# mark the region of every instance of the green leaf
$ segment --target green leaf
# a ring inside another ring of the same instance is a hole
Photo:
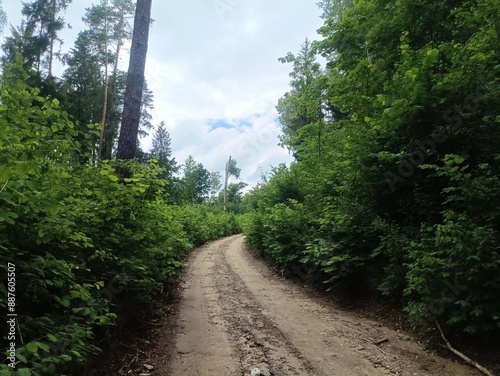
[[[16,352],[16,358],[20,360],[22,363],[26,364],[28,363],[27,359],[23,355],[18,352]]]
[[[9,180],[12,174],[11,170],[9,166],[1,166],[0,164],[0,183],[4,183]],[[0,189],[2,188],[1,186]]]
[[[15,219],[19,218],[18,217],[17,213],[11,212],[7,212],[1,213],[0,211],[0,222],[4,221],[11,225],[14,225],[15,223]]]
[[[42,350],[46,352],[50,352],[50,348],[47,344],[40,342],[35,342],[38,347],[42,349]]]
[[[17,376],[31,376],[32,374],[30,370],[25,368],[21,369],[18,369],[16,373]]]
[[[37,353],[38,347],[38,345],[34,342],[28,343],[26,347],[29,352],[33,353]]]
[[[64,354],[60,356],[62,357],[61,358],[66,362],[68,362],[72,360],[72,357],[70,355]]]
[[[52,216],[56,216],[59,212],[59,207],[55,206],[51,206],[50,208],[49,206],[49,212]]]
[[[51,375],[55,375],[57,370],[55,365],[54,364],[50,364],[47,368],[47,373],[49,373]]]
[[[47,337],[50,341],[54,342],[58,342],[58,340],[54,335],[50,334],[48,334]]]
[[[460,164],[464,162],[465,159],[461,156],[459,155],[455,155],[454,158],[454,160],[456,164]]]

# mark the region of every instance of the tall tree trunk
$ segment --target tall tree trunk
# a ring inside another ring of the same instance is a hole
[[[53,62],[54,38],[51,38],[50,45],[49,58],[48,77],[49,81],[52,77],[52,70]]]
[[[116,84],[116,78],[118,70],[119,58],[123,41],[123,37],[124,21],[125,23],[123,12],[120,17],[120,19],[117,32],[118,32],[117,39],[117,49],[116,53],[115,62],[113,69],[114,85]]]
[[[106,117],[108,101],[108,65],[109,61],[108,54],[108,45],[107,24],[107,18],[104,19],[105,41],[105,74],[104,93],[103,108],[102,112],[101,125],[98,155],[99,162],[102,158],[103,145],[104,137],[104,133],[106,121]]]
[[[40,72],[41,66],[41,61],[43,53],[40,51],[37,58],[37,72],[40,76],[41,70]],[[39,36],[40,41],[42,38],[43,28],[43,24],[40,25]]]
[[[110,91],[110,96],[108,93],[108,101],[110,102],[109,106],[111,109],[115,109],[117,104],[117,90],[116,88],[119,62],[121,50],[123,43],[123,37],[125,18],[123,12],[120,16],[120,20],[118,25],[117,34],[117,44],[116,53],[112,76]],[[112,124],[113,128],[110,129],[108,125],[108,133],[104,132],[103,151],[103,159],[111,159],[112,155],[113,144],[116,136],[118,125],[115,130],[115,124]]]
[[[152,0],[137,0],[130,59],[128,72],[120,134],[118,143],[117,154],[117,159],[127,160],[135,158],[140,117],[141,103],[144,84],[144,75],[148,43],[151,13],[151,8]]]
[[[50,37],[49,57],[48,68],[48,79],[50,80],[52,77],[52,72],[53,60],[54,50],[55,36],[49,33]],[[54,23],[55,21],[56,7],[55,0],[51,0],[51,18],[49,24],[49,25]]]
[[[229,159],[227,163],[226,164],[225,175],[224,194],[224,212],[228,211],[227,210],[227,192],[228,182],[230,170],[231,160],[231,156],[229,156]]]

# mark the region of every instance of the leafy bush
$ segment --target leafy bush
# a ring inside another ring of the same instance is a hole
[[[209,205],[195,205],[191,206],[185,206],[180,209],[179,216],[179,220],[186,232],[189,240],[195,246],[201,245],[208,241],[216,239],[221,237],[235,234],[241,231],[239,223],[235,214],[231,213],[223,213],[220,207]]]
[[[155,161],[145,164],[127,162],[125,166],[131,175],[123,180],[114,172],[118,167],[114,161],[105,161],[95,164],[91,155],[82,155],[81,150],[93,150],[91,142],[82,149],[82,143],[96,135],[97,126],[89,125],[85,134],[80,134],[56,101],[40,97],[38,91],[23,83],[24,74],[19,68],[7,68],[0,85],[0,238],[1,271],[7,271],[7,262],[16,265],[16,311],[20,312],[17,335],[19,345],[21,334],[25,344],[16,351],[16,373],[5,364],[0,365],[0,375],[61,375],[68,371],[71,364],[83,362],[89,355],[100,351],[94,334],[97,328],[118,324],[127,318],[156,312],[161,291],[167,278],[179,275],[185,257],[194,246],[219,237],[240,232],[235,215],[222,213],[220,209],[204,206],[169,206],[163,200],[165,181],[157,177],[160,171]],[[6,286],[0,285],[0,308],[5,309],[8,300]]]
[[[500,55],[498,5],[487,1],[469,2],[395,2],[388,7],[386,2],[361,0],[339,4],[328,1],[321,2],[325,24],[318,30],[323,40],[303,44],[299,55],[288,54],[282,61],[293,63],[291,88],[279,102],[277,108],[283,130],[282,141],[294,155],[295,161],[290,167],[278,166],[271,176],[245,198],[247,207],[253,211],[244,217],[243,226],[248,244],[284,269],[293,270],[296,261],[315,271],[323,282],[334,283],[350,293],[388,298],[406,311],[412,324],[422,330],[439,319],[447,332],[469,340],[471,335],[494,338],[500,333],[499,272],[500,208],[500,113],[499,100]],[[323,71],[317,61],[315,52],[328,61]],[[358,285],[356,292],[349,288]]]

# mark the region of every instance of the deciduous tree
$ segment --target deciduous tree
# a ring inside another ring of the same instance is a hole
[[[205,202],[210,191],[210,172],[200,163],[196,162],[192,156],[189,156],[186,160],[183,167],[183,176],[181,181],[181,185],[184,199],[193,204],[199,204]]]

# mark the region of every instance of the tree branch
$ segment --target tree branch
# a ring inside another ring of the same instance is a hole
[[[438,321],[436,320],[436,324],[439,331],[445,343],[447,348],[453,353],[463,360],[477,369],[483,373],[488,376],[493,376],[493,374],[488,370],[487,369],[468,357],[460,352],[454,348],[452,346],[448,340],[446,338]]]

